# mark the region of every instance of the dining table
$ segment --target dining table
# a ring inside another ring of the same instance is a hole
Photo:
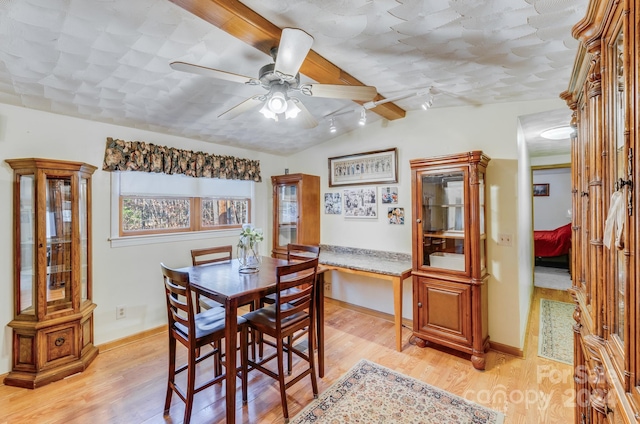
[[[269,257],[261,257],[261,263],[257,272],[249,273],[240,272],[238,260],[180,268],[179,271],[188,272],[192,290],[201,295],[223,304],[225,308],[225,337],[226,367],[226,423],[231,424],[235,422],[236,414],[236,382],[238,365],[237,355],[229,354],[238,350],[237,335],[237,329],[238,306],[253,302],[256,306],[262,297],[275,293],[276,285],[276,270],[278,266],[290,264],[286,260]],[[321,379],[324,375],[324,310],[323,269],[319,268],[315,292],[316,326],[317,342],[310,341],[310,354],[314,354],[312,347],[316,343],[318,358],[318,375]]]

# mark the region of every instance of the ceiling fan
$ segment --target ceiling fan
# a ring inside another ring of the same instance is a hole
[[[317,126],[317,121],[300,100],[292,95],[298,93],[308,96],[327,98],[348,99],[362,101],[370,101],[374,99],[378,90],[372,86],[362,86],[319,84],[300,84],[299,70],[310,49],[313,42],[313,37],[300,29],[290,28],[284,28],[282,32],[279,46],[271,49],[271,53],[274,63],[263,66],[259,71],[258,78],[249,77],[207,67],[179,61],[170,62],[171,69],[249,85],[261,86],[267,93],[255,95],[219,115],[218,118],[231,119],[261,104],[260,112],[266,117],[278,121],[282,116],[286,119],[293,118],[301,114],[303,127],[310,128]]]

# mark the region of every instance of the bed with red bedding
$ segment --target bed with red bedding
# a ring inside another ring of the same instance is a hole
[[[570,254],[569,253],[571,246],[571,224],[570,223],[561,227],[551,230],[534,231],[534,253],[535,257],[552,257]]]

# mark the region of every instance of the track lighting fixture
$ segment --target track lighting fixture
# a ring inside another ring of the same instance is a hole
[[[433,96],[429,91],[428,97],[425,102],[423,102],[421,106],[424,111],[428,110],[433,104]]]
[[[337,129],[335,125],[335,121],[334,118],[330,118],[330,125],[329,127],[330,133],[336,133]]]
[[[359,121],[359,125],[364,126],[366,123],[367,118],[366,117],[366,109],[363,108],[361,111],[361,113]]]

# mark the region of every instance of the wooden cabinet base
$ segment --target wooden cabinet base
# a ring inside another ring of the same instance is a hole
[[[484,351],[476,352],[472,349],[466,346],[453,346],[445,340],[432,341],[415,335],[415,345],[420,348],[427,348],[427,347],[444,349],[451,349],[458,352],[451,352],[454,353],[461,352],[468,355],[471,355],[470,360],[474,368],[478,370],[485,370],[486,366],[486,353],[489,349],[489,339],[487,338],[484,344]]]
[[[5,385],[34,389],[76,373],[84,371],[97,355],[99,350],[93,345],[93,312],[96,304],[85,304],[84,308],[80,313],[64,315],[45,321],[31,321],[15,319],[8,324],[13,329],[13,357],[12,370],[3,381]]]
[[[98,348],[93,345],[85,350],[81,358],[50,369],[43,370],[39,372],[30,372],[14,371],[9,373],[4,380],[4,384],[8,386],[13,386],[31,389],[34,389],[59,380],[74,374],[84,371],[96,357],[98,353]]]

